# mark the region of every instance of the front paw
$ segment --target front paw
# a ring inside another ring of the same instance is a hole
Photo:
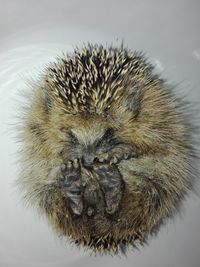
[[[122,179],[121,174],[118,169],[115,165],[110,166],[109,164],[98,164],[94,166],[94,174],[99,184],[102,191],[103,191],[106,205],[105,209],[108,214],[113,214],[118,210],[119,206],[122,196],[123,191],[124,183]]]
[[[97,162],[102,163],[109,163],[110,165],[119,163],[122,160],[126,160],[133,157],[136,157],[136,151],[133,146],[124,144],[123,145],[119,145],[115,147],[109,151],[108,152],[97,155]]]
[[[62,174],[60,178],[60,184],[62,188],[64,195],[68,198],[72,212],[77,215],[81,215],[81,214],[83,210],[83,186],[81,180],[81,169],[78,158],[72,161],[68,161],[63,165],[61,169],[62,170]]]

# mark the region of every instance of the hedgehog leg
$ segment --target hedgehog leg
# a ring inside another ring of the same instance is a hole
[[[98,164],[94,166],[94,170],[95,176],[104,194],[106,205],[105,209],[108,214],[113,214],[118,210],[119,206],[122,196],[124,184],[122,179],[121,174],[118,169],[115,165],[110,166],[109,164]]]
[[[69,161],[65,164],[63,165],[62,170],[62,176],[60,179],[61,184],[65,195],[69,200],[71,209],[72,209],[73,213],[77,215],[81,215],[83,208],[83,203],[82,199],[83,195],[83,186],[81,182],[81,176],[80,165],[78,159],[73,160],[75,161]]]

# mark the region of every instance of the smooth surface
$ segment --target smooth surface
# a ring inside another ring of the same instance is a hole
[[[120,43],[122,39],[129,48],[145,51],[147,55],[156,66],[157,70],[166,78],[171,81],[179,84],[180,94],[186,93],[188,99],[196,102],[199,111],[200,87],[200,1],[190,0],[161,1],[157,0],[128,0],[120,1],[72,0],[42,1],[30,0],[0,0],[0,141],[0,171],[0,267],[65,267],[103,266],[166,267],[200,267],[200,201],[198,197],[192,196],[186,201],[181,216],[178,216],[161,229],[157,238],[150,239],[149,244],[139,251],[130,251],[125,258],[105,256],[94,257],[85,252],[58,240],[45,221],[40,219],[32,208],[27,209],[20,203],[18,194],[13,185],[17,175],[18,166],[16,165],[18,144],[14,141],[15,129],[12,125],[16,123],[14,116],[20,104],[20,89],[30,90],[27,86],[27,79],[36,77],[46,64],[63,51],[71,51],[75,45],[85,42],[112,43]]]

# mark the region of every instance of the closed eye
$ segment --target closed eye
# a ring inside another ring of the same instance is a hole
[[[111,139],[114,135],[114,129],[112,128],[108,128],[105,132],[102,138],[100,139],[105,140]]]
[[[69,134],[68,132],[70,139],[71,143],[74,145],[78,145],[79,144],[79,140],[78,139],[71,130],[70,132],[69,130]]]
[[[115,132],[113,128],[108,128],[105,132],[103,136],[98,140],[97,139],[96,146],[97,147],[99,147],[105,145],[115,145],[120,143],[120,142],[114,135]]]

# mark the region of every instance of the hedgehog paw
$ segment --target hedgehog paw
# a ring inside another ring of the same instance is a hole
[[[110,162],[110,165],[119,163],[122,160],[126,160],[133,157],[136,157],[136,152],[133,146],[127,145],[120,145],[118,146],[117,146],[111,150],[110,154],[110,158],[111,158],[109,162]]]
[[[64,194],[69,200],[70,206],[74,214],[78,215],[82,215],[81,214],[83,210],[83,199],[82,201],[83,193],[83,186],[81,180],[81,173],[79,161],[80,160],[76,159],[72,161],[67,161],[61,168],[62,172],[62,176],[60,177],[60,181]]]
[[[109,164],[98,164],[94,166],[94,170],[95,176],[104,194],[105,201],[106,205],[105,210],[108,214],[113,214],[118,210],[122,195],[123,190],[123,186],[124,184],[122,179],[121,174],[118,169],[115,165],[110,166]]]
[[[98,163],[110,163],[110,165],[119,163],[122,160],[126,160],[133,157],[136,157],[136,152],[133,146],[124,144],[123,145],[119,145],[115,147],[108,152],[102,153],[98,155],[97,154],[96,161]]]

